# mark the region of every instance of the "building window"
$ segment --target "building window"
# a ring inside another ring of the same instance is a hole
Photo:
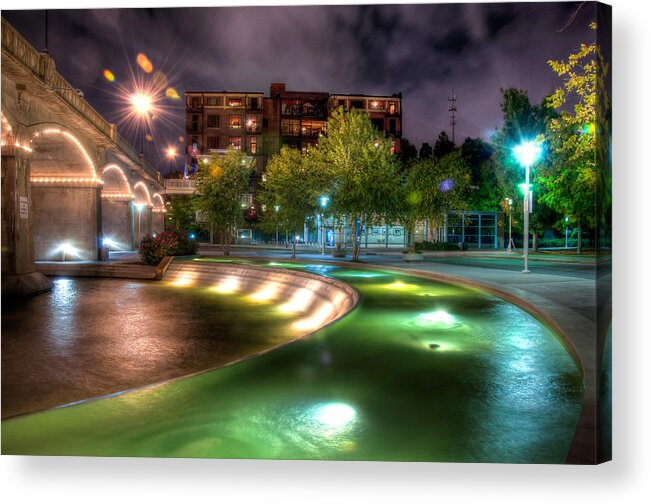
[[[259,129],[259,123],[258,116],[247,116],[246,126],[247,132],[257,132]]]
[[[302,110],[301,105],[301,100],[295,100],[283,99],[281,103],[281,113],[284,115],[300,115]]]
[[[376,110],[384,110],[385,106],[385,101],[377,100],[372,100],[370,103],[370,108]]]
[[[390,101],[389,104],[389,114],[391,114],[392,115],[397,113],[397,107],[396,102],[392,101]]]
[[[232,149],[241,150],[241,137],[237,136],[238,137],[232,136],[231,136],[229,140],[229,148]]]
[[[338,107],[343,107],[345,110],[346,106],[346,101],[343,99],[339,99],[338,102]]]
[[[254,98],[250,98],[250,109],[254,109],[254,110],[259,108],[259,102],[257,97],[252,97]]]
[[[219,137],[217,136],[208,136],[207,139],[207,148],[210,149],[218,149],[219,147]]]
[[[364,100],[351,100],[350,102],[350,106],[351,108],[360,109],[365,109]]]
[[[257,138],[255,137],[250,137],[249,140],[249,152],[253,154],[256,154],[257,152]]]
[[[201,97],[196,96],[192,96],[190,99],[190,107],[194,109],[200,108],[201,106]]]
[[[235,98],[229,97],[228,100],[228,105],[231,107],[241,107],[242,105],[242,98]]]
[[[241,116],[239,115],[231,115],[229,119],[229,124],[230,128],[240,128],[241,126]]]
[[[397,132],[397,120],[395,119],[390,119],[389,122],[389,132],[392,134],[396,134]]]
[[[206,105],[209,106],[223,106],[223,97],[219,96],[221,97],[207,97],[206,100]]]
[[[281,120],[281,130],[283,135],[290,136],[298,136],[300,133],[300,128],[301,128],[299,120]]]
[[[384,119],[380,118],[371,118],[371,121],[373,125],[379,132],[383,132],[384,130]]]
[[[268,120],[267,118],[263,118],[263,128],[268,128]]]
[[[317,121],[305,120],[301,122],[301,136],[312,136],[316,137],[324,130],[325,126],[325,121]]]
[[[216,114],[209,114],[207,117],[207,127],[210,128],[218,128],[219,126],[219,118],[220,116]]]

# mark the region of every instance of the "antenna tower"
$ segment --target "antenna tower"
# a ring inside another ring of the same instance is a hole
[[[447,98],[450,104],[448,109],[450,113],[450,124],[452,132],[452,143],[455,144],[455,127],[457,123],[456,116],[457,109],[456,106],[457,97],[455,93],[453,88],[452,90],[452,96]]]

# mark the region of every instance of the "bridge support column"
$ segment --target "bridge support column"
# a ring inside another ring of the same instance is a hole
[[[102,235],[101,228],[102,224],[100,194],[100,188],[93,186],[76,186],[45,185],[41,186],[32,186],[34,209],[33,225],[35,256],[36,260],[49,261],[59,261],[63,260],[72,261],[95,261],[99,259],[99,239]],[[74,248],[75,252],[67,255],[58,251],[65,242]]]
[[[152,212],[152,233],[161,234],[164,230],[165,220],[165,213],[161,212]]]
[[[13,145],[3,145],[1,159],[2,191],[2,250],[1,254],[2,268],[2,295],[29,296],[48,291],[52,288],[52,283],[42,274],[36,271],[34,263],[34,248],[31,228],[32,212],[30,182],[29,153]]]
[[[133,226],[132,205],[131,200],[122,200],[110,198],[102,198],[101,202],[102,216],[102,223],[103,237],[110,239],[117,244],[112,250],[133,250]]]

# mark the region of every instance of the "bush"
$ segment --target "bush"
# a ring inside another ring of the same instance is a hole
[[[415,247],[416,252],[422,252],[423,250],[444,251],[458,251],[459,249],[458,244],[443,242],[434,242],[425,241],[421,242],[416,242]]]
[[[145,264],[152,265],[158,265],[161,260],[166,256],[176,256],[193,255],[197,253],[198,245],[196,241],[190,239],[186,232],[166,231],[154,237],[147,236],[142,239],[140,244],[139,251],[140,256]]]

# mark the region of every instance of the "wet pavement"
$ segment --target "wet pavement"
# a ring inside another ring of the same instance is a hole
[[[224,364],[295,338],[297,333],[288,329],[287,316],[280,316],[264,305],[245,303],[235,298],[208,296],[204,289],[180,289],[161,282],[78,278],[56,278],[51,293],[15,303],[3,299],[2,314],[2,418],[8,417],[162,381]]]

